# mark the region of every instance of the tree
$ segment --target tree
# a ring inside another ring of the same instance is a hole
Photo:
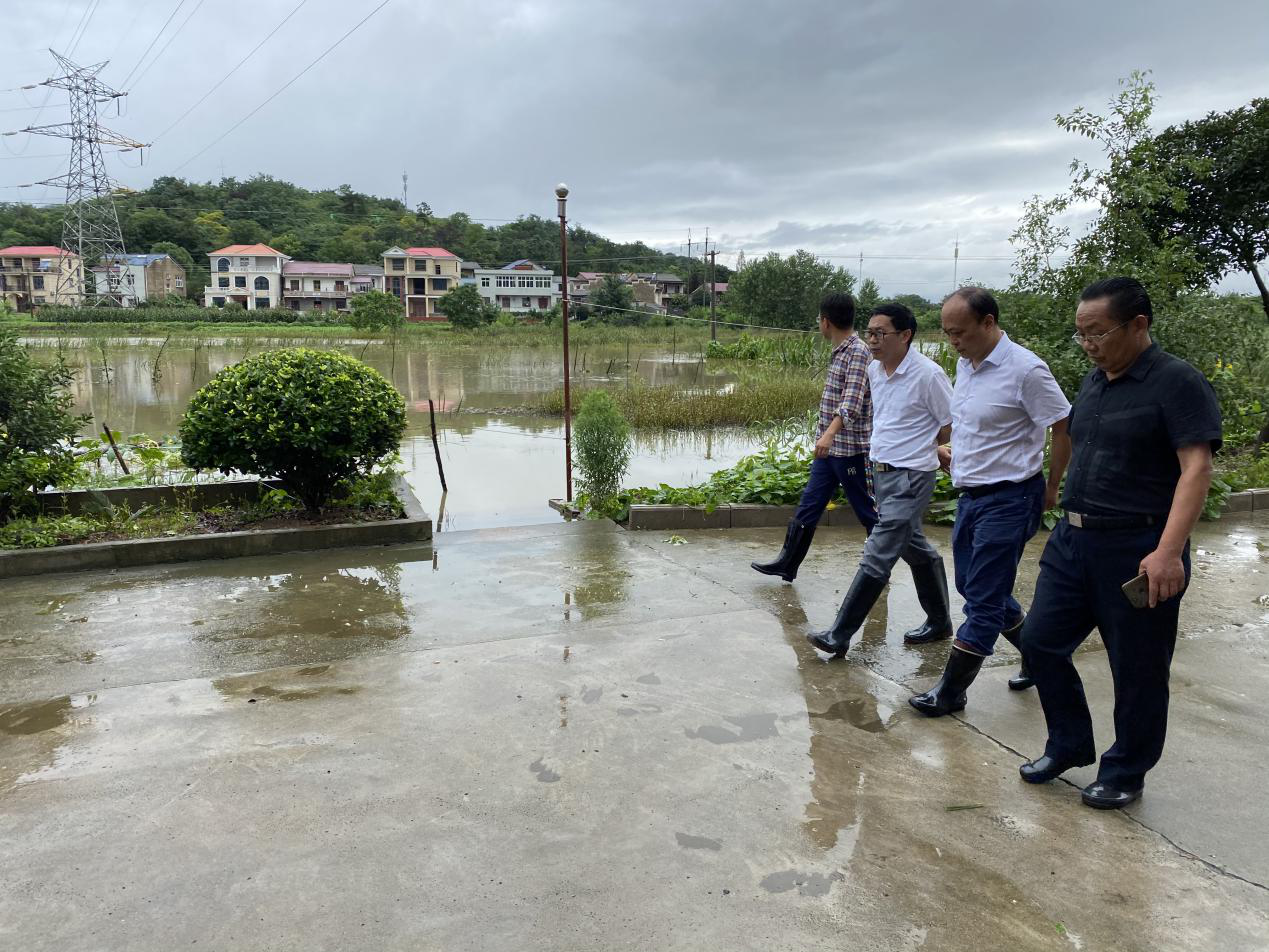
[[[1251,274],[1257,286],[1265,314],[1269,318],[1269,291],[1257,265],[1269,256],[1269,175],[1265,174],[1269,156],[1269,99],[1261,98],[1239,108],[1166,129],[1154,139],[1144,159],[1155,163],[1157,168],[1184,197],[1179,203],[1171,192],[1147,205],[1147,221],[1160,233],[1172,239],[1185,238],[1193,241],[1206,278],[1214,283],[1237,269]]]
[[[869,277],[864,279],[859,288],[857,296],[857,315],[861,324],[865,324],[872,308],[881,302],[881,297],[879,288],[873,278]]]
[[[180,246],[170,242],[158,242],[151,246],[151,253],[160,254],[167,254],[186,271],[186,296],[195,296],[195,286],[201,286],[201,282],[209,275],[207,265],[197,268],[190,253]]]
[[[598,286],[591,291],[588,297],[588,304],[599,312],[596,316],[602,320],[615,322],[627,311],[634,310],[634,297],[632,289],[615,274],[607,274],[601,280]]]
[[[849,293],[853,288],[854,276],[845,270],[819,260],[811,252],[800,250],[785,259],[773,252],[760,259],[748,263],[743,270],[732,274],[728,290],[728,309],[743,316],[746,323],[793,328],[811,329],[818,315],[820,301],[826,293],[837,291]]]
[[[482,297],[474,285],[457,285],[440,298],[439,308],[454,326],[466,329],[474,328],[490,322],[497,316],[497,310]]]
[[[204,253],[224,247],[230,243],[230,230],[226,225],[224,211],[216,210],[197,215],[193,221],[193,226],[200,249]]]
[[[351,311],[346,317],[347,323],[354,328],[360,330],[398,329],[404,322],[404,309],[400,299],[393,295],[379,291],[369,291],[354,295],[351,300]]]
[[[1084,286],[1105,274],[1122,273],[1136,275],[1159,301],[1173,301],[1182,290],[1207,287],[1191,236],[1183,234],[1165,235],[1152,227],[1145,210],[1158,203],[1184,203],[1184,193],[1172,183],[1158,160],[1149,124],[1155,101],[1154,85],[1138,70],[1120,82],[1120,92],[1109,102],[1109,114],[1103,117],[1081,107],[1054,119],[1061,128],[1099,143],[1106,158],[1105,167],[1095,168],[1077,159],[1071,163],[1072,182],[1066,192],[1046,199],[1036,196],[1024,206],[1024,213],[1010,241],[1015,245],[1014,290],[1035,292],[1052,300],[1055,318],[1068,319]],[[1097,209],[1090,225],[1081,236],[1072,241],[1067,216],[1091,205]],[[1066,257],[1060,267],[1053,259]]]

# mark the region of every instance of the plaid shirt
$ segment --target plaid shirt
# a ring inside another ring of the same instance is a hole
[[[834,437],[829,455],[836,457],[851,456],[868,453],[872,420],[872,403],[866,368],[873,359],[870,351],[857,334],[853,335],[833,349],[820,405],[817,438],[825,432],[835,414],[840,414],[843,425]]]

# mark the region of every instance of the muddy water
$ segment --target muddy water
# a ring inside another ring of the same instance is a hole
[[[380,342],[318,341],[307,346],[331,348],[360,357],[390,378],[406,399],[408,422],[402,454],[410,483],[441,531],[532,524],[556,520],[546,500],[564,495],[564,441],[561,420],[524,411],[563,383],[559,352],[549,348],[429,348]],[[282,339],[183,341],[143,338],[112,340],[39,338],[25,342],[49,353],[60,349],[76,373],[73,388],[77,412],[90,414],[94,433],[104,424],[125,434],[144,433],[157,438],[175,433],[190,396],[220,370],[259,351],[297,343]],[[574,385],[619,389],[640,384],[720,390],[744,384],[735,371],[705,364],[698,355],[660,346],[582,347],[575,355]],[[755,440],[741,428],[638,435],[626,485],[691,484],[754,450]],[[439,444],[449,488],[441,513],[441,490],[429,429],[428,398],[436,405]]]

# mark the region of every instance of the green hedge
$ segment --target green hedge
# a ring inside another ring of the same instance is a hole
[[[85,308],[46,306],[38,309],[34,316],[37,321],[51,323],[107,323],[128,324],[151,323],[270,324],[282,325],[293,324],[328,326],[344,324],[342,316],[334,312],[298,311],[287,308],[275,308],[250,310],[235,308],[201,308],[194,306],[161,306],[130,308]]]

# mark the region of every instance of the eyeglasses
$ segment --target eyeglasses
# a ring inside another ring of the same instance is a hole
[[[901,331],[886,331],[869,328],[862,333],[866,339],[873,340],[881,339],[888,335],[896,335],[902,333]]]
[[[1078,332],[1072,335],[1071,340],[1076,344],[1082,346],[1086,344],[1097,346],[1106,338],[1131,322],[1122,322],[1110,330],[1102,334],[1090,335],[1085,335]]]

